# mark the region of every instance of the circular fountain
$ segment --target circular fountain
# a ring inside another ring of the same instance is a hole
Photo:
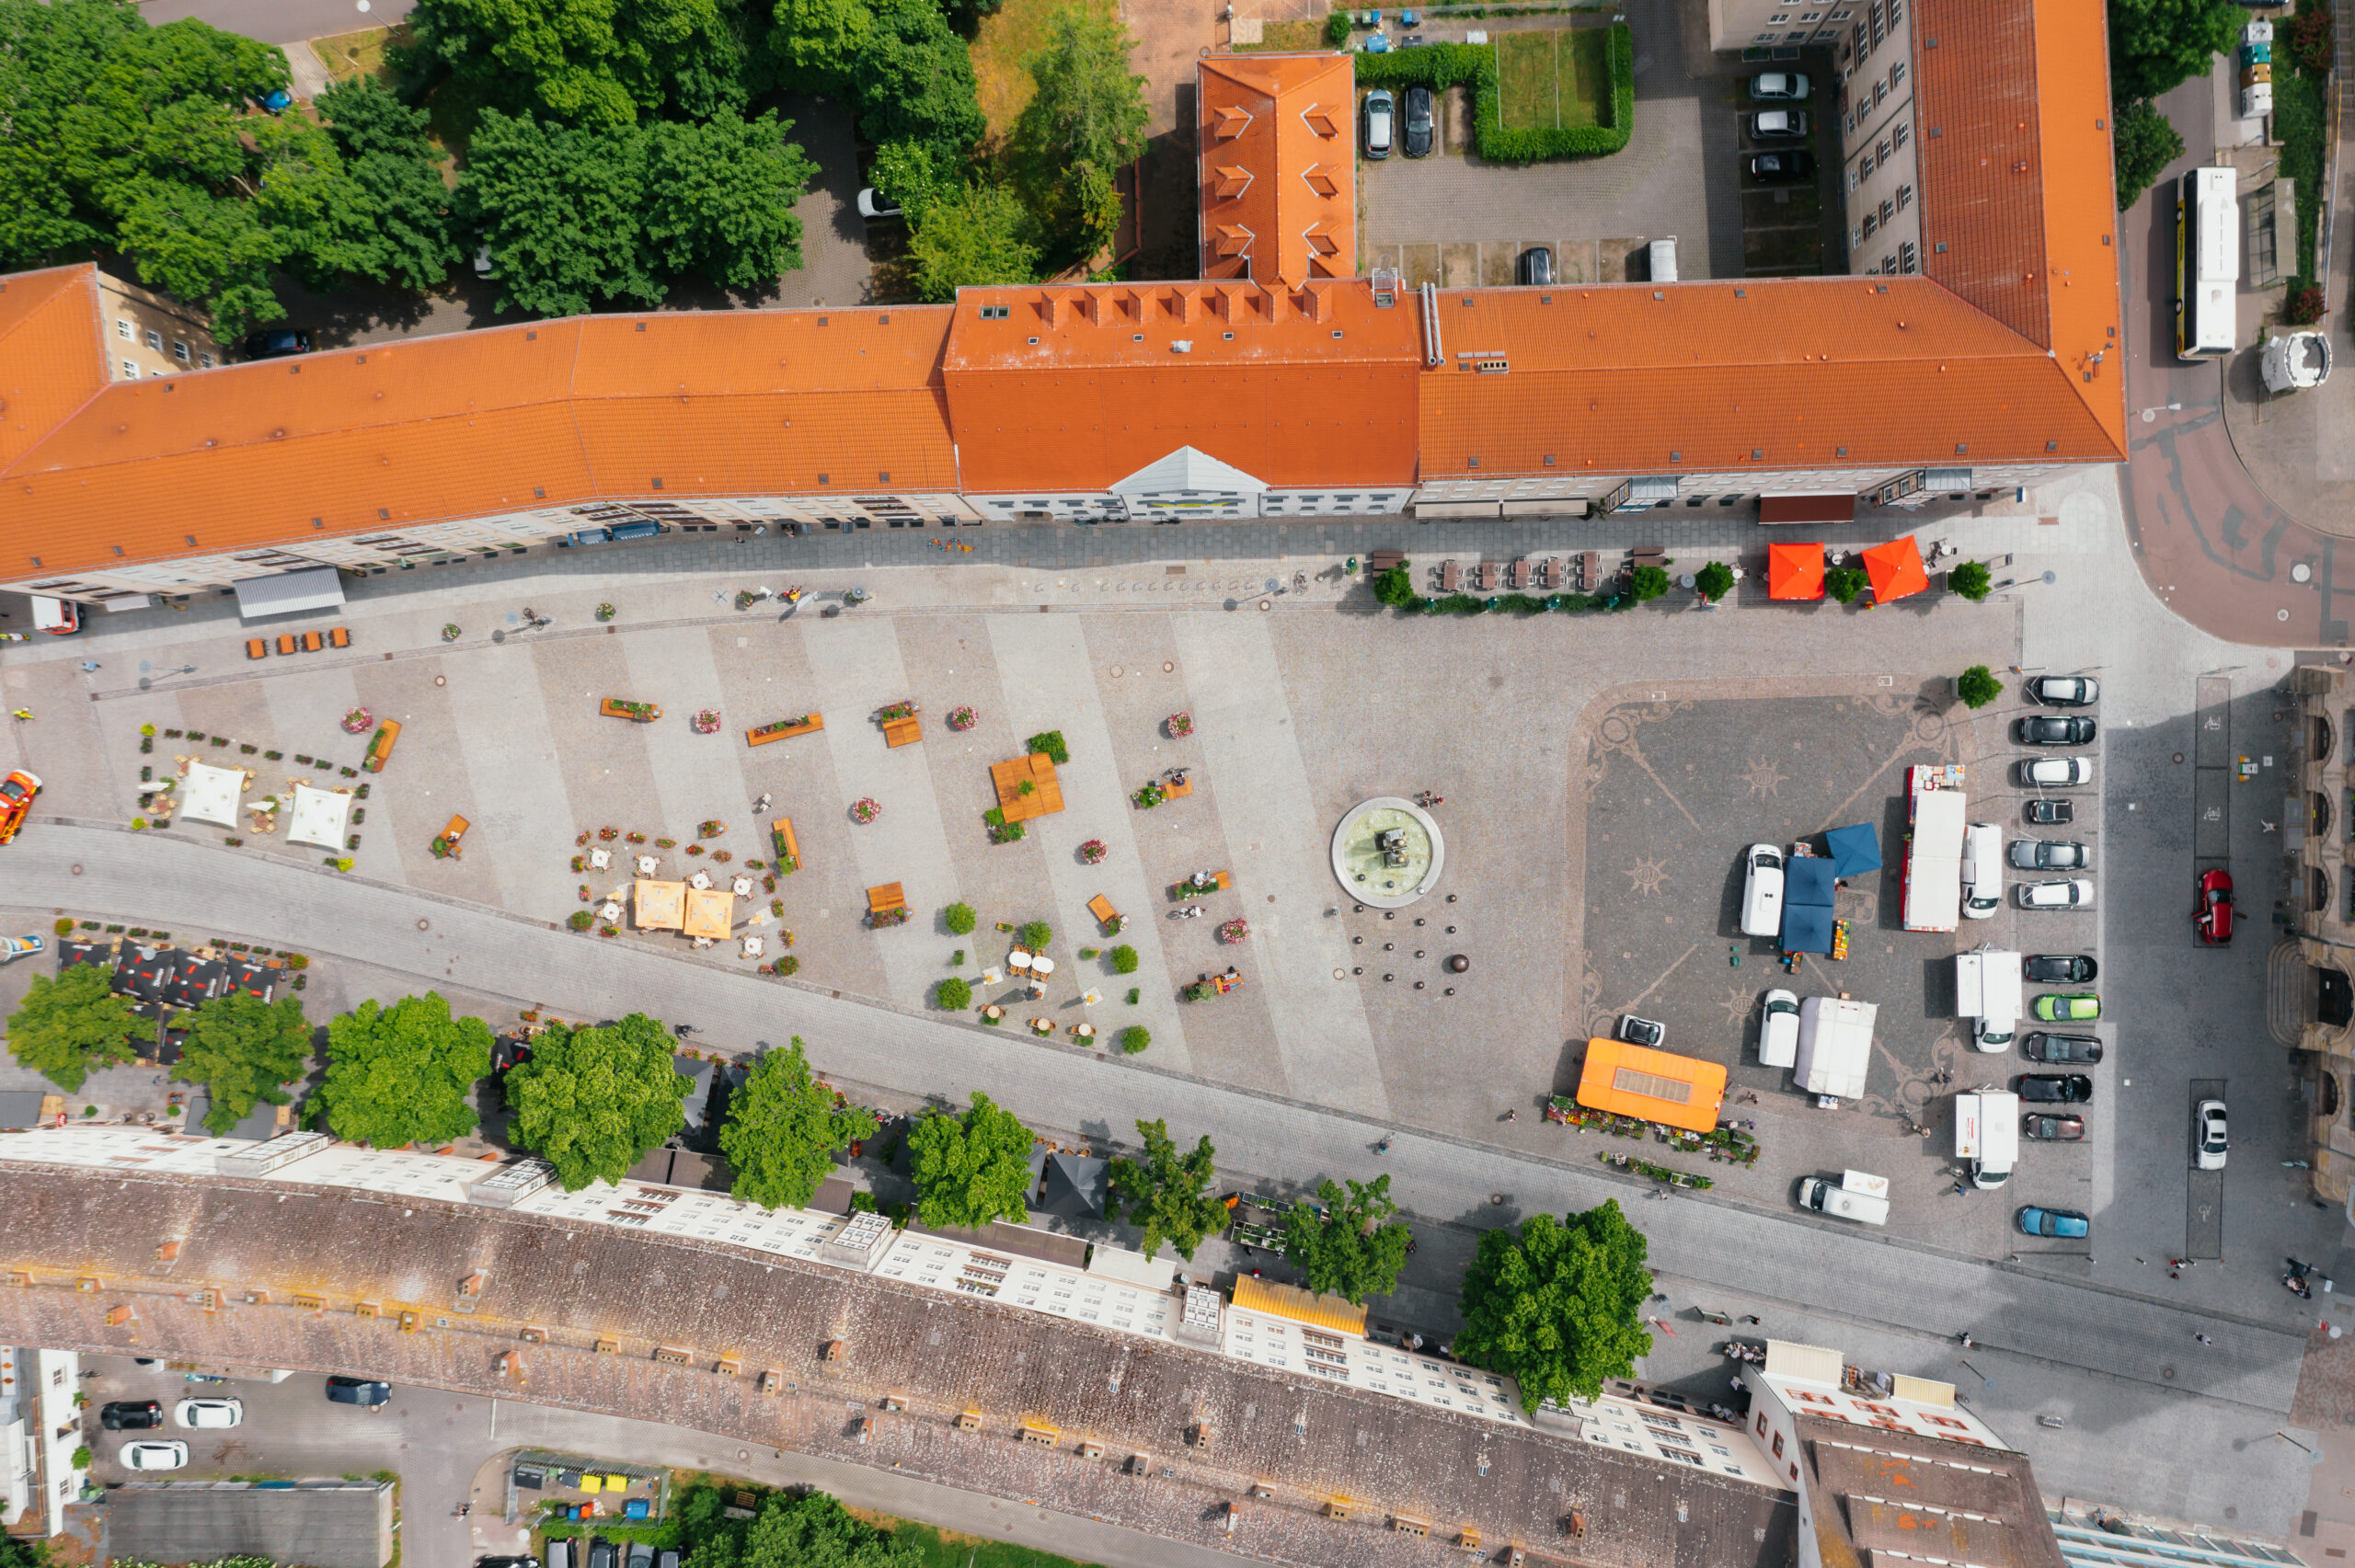
[[[1396,797],[1376,797],[1361,803],[1344,815],[1330,843],[1332,866],[1337,878],[1354,899],[1369,907],[1396,910],[1417,900],[1435,885],[1444,863],[1444,841],[1437,823],[1411,801]]]

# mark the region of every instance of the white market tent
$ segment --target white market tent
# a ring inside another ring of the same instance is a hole
[[[239,825],[237,813],[245,781],[242,770],[219,767],[199,761],[190,761],[178,799],[178,816],[181,818],[205,821],[233,829]]]
[[[289,843],[306,843],[339,852],[344,848],[352,797],[349,795],[315,789],[307,785],[296,785],[293,811],[286,836]]]

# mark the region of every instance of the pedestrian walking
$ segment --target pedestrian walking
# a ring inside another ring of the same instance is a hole
[[[2206,1345],[2212,1345],[2214,1342],[2206,1333],[2196,1333],[2195,1337],[2198,1342]]]
[[[1975,1342],[1971,1334],[1967,1331],[1963,1331],[1959,1335],[1960,1348],[1969,1349],[1975,1347]]]
[[[21,707],[11,711],[11,717],[21,722],[31,721],[34,715],[29,708]]]
[[[1510,1108],[1505,1115],[1504,1119],[1509,1122],[1517,1121],[1518,1114],[1517,1108]]]
[[[1740,1322],[1763,1326],[1763,1319],[1756,1314],[1745,1314],[1739,1319]]]
[[[102,667],[98,661],[86,659],[80,662],[80,667],[84,672],[96,672]]]

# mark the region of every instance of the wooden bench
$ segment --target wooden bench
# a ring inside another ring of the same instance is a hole
[[[1452,594],[1458,592],[1460,585],[1460,574],[1458,566],[1453,560],[1442,563],[1439,572],[1439,586],[1442,592]]]
[[[1189,796],[1195,791],[1189,774],[1180,779],[1173,781],[1165,780],[1162,785],[1166,799],[1175,799]]]
[[[260,637],[247,640],[246,646],[247,658],[258,659],[267,657],[268,649],[267,640]]]
[[[652,723],[661,716],[661,711],[658,704],[638,703],[620,699],[607,698],[601,701],[599,712],[603,716],[616,716],[640,723]]]
[[[301,635],[301,647],[304,652],[320,651],[324,645],[321,634],[316,631],[308,631]]]
[[[469,819],[454,812],[440,836],[440,841],[451,858],[460,858],[462,854],[461,841],[470,825]]]
[[[1549,557],[1541,564],[1539,575],[1539,586],[1550,591],[1561,587],[1561,570],[1562,563],[1558,558]]]
[[[813,733],[825,728],[822,714],[810,714],[794,719],[775,721],[746,731],[747,746],[757,747],[775,740]]]
[[[1116,927],[1121,918],[1107,898],[1100,894],[1090,898],[1087,908],[1102,926]]]
[[[1204,897],[1212,891],[1224,890],[1233,886],[1229,872],[1222,870],[1214,874],[1214,881],[1209,887],[1194,888],[1189,881],[1182,881],[1178,884],[1171,885],[1170,892],[1173,898],[1183,900],[1190,897],[1194,898]]]
[[[281,655],[291,655],[296,652],[298,647],[296,637],[292,634],[282,634],[277,639],[277,651]]]
[[[380,723],[361,767],[366,772],[381,773],[394,748],[401,730],[401,726],[397,721],[385,720]]]
[[[880,915],[907,909],[902,884],[897,882],[867,887],[867,892],[869,916]]]
[[[771,825],[772,845],[777,863],[776,869],[782,874],[789,875],[799,868],[798,841],[790,817],[781,817],[773,820]]]
[[[1378,575],[1402,564],[1406,557],[1401,550],[1383,549],[1371,552],[1368,558],[1369,572]]]
[[[883,721],[882,729],[887,741],[887,748],[896,748],[918,742],[923,738],[919,719],[913,715]]]
[[[327,639],[330,646],[337,648],[349,647],[350,639],[348,627],[339,625],[329,630]]]

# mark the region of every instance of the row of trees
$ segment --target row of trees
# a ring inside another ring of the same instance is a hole
[[[2119,211],[2126,210],[2186,146],[2179,134],[2153,101],[2187,80],[2209,74],[2217,54],[2232,54],[2246,16],[2234,0],[2108,0],[2108,42],[2112,80],[2114,166]]]
[[[1487,1231],[1463,1286],[1458,1355],[1521,1381],[1527,1401],[1592,1395],[1649,1348],[1639,1310],[1650,1289],[1645,1242],[1613,1202],[1560,1221],[1539,1214],[1514,1231]],[[638,1013],[606,1024],[547,1027],[504,1081],[512,1142],[550,1161],[566,1190],[616,1180],[682,1127],[689,1081],[674,1070],[671,1035],[659,1020]],[[326,1072],[312,1104],[315,1119],[340,1139],[386,1148],[449,1142],[477,1129],[477,1087],[490,1070],[492,1033],[481,1018],[454,1014],[444,998],[432,991],[385,1005],[368,1000],[326,1025]],[[798,1036],[785,1049],[764,1052],[731,1100],[718,1146],[734,1171],[733,1196],[771,1208],[806,1206],[833,1168],[836,1151],[875,1134],[876,1122],[816,1078]],[[968,1229],[1028,1219],[1034,1132],[979,1091],[961,1113],[928,1112],[906,1134],[917,1219],[929,1229]],[[224,1133],[258,1103],[285,1104],[310,1060],[314,1035],[294,996],[270,1002],[234,993],[195,1009],[175,1077],[211,1088],[210,1130]],[[1284,1251],[1310,1289],[1359,1302],[1396,1290],[1412,1241],[1384,1174],[1371,1183],[1325,1181],[1286,1216]],[[1216,1151],[1208,1135],[1182,1149],[1162,1120],[1136,1122],[1142,1157],[1111,1162],[1107,1218],[1136,1225],[1148,1257],[1166,1243],[1184,1260],[1228,1224],[1229,1204],[1216,1193]],[[35,979],[9,1025],[11,1051],[64,1088],[78,1089],[93,1068],[132,1059],[128,1040],[142,1024],[110,991],[106,969],[79,967]]]

